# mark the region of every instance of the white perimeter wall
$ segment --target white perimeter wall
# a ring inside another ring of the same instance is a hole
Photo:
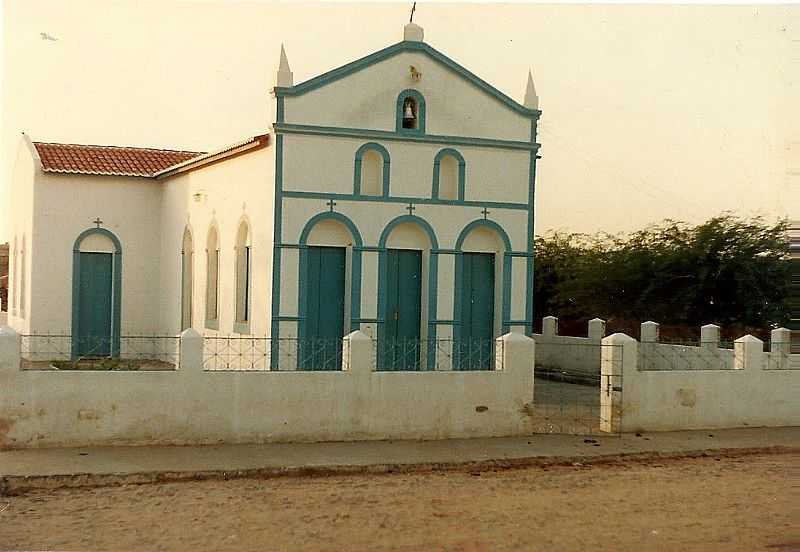
[[[0,447],[75,446],[94,444],[166,444],[352,440],[363,439],[424,439],[518,435],[531,432],[529,403],[533,395],[533,340],[518,334],[508,334],[500,341],[499,370],[476,372],[372,372],[372,342],[362,333],[345,345],[344,371],[331,372],[204,372],[202,368],[202,337],[190,330],[182,335],[180,370],[165,372],[111,372],[19,371],[18,336],[7,328],[0,330],[0,429]]]
[[[740,338],[734,345],[734,369],[699,370],[643,370],[640,351],[643,345],[625,334],[615,334],[603,340],[602,361],[601,418],[610,422],[605,430],[621,428],[623,432],[646,430],[677,430],[758,426],[800,426],[800,370],[795,369],[798,355],[763,352],[763,342],[751,336]]]

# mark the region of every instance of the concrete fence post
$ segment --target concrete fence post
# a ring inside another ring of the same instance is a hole
[[[356,375],[367,375],[373,371],[372,339],[360,330],[356,330],[347,335],[343,339],[342,371],[346,371]]]
[[[643,343],[658,343],[660,338],[660,325],[653,321],[646,321],[640,325],[640,341]]]
[[[753,336],[748,334],[734,341],[734,368],[738,370],[749,369],[747,370],[758,369],[763,369],[764,356],[763,345],[763,341]]]
[[[558,318],[553,316],[547,316],[542,319],[542,335],[547,336],[554,336],[558,335]]]
[[[599,318],[594,318],[588,322],[588,338],[593,341],[599,342],[605,337],[606,329],[606,322]]]
[[[700,343],[701,347],[710,348],[718,348],[720,344],[720,327],[714,324],[707,324],[701,327],[701,332]]]
[[[501,370],[507,372],[509,376],[519,378],[519,389],[530,389],[529,397],[533,402],[533,396],[535,357],[535,340],[521,333],[511,332],[495,339],[495,370]]]
[[[204,340],[202,335],[192,328],[188,328],[181,333],[179,338],[180,342],[179,363],[179,369],[184,373],[201,373],[203,370]]]
[[[770,351],[772,354],[772,364],[775,369],[787,369],[789,364],[789,356],[791,352],[791,330],[781,327],[771,331],[770,340]]]
[[[3,325],[0,329],[0,373],[7,372],[17,372],[20,368],[20,336],[13,328]]]
[[[600,430],[609,433],[621,432],[623,428],[622,422],[623,406],[623,386],[626,382],[631,387],[635,385],[635,381],[629,381],[637,374],[638,354],[638,343],[634,338],[622,333],[616,333],[603,339],[601,349],[601,377],[600,400]],[[629,382],[623,381],[626,376]]]

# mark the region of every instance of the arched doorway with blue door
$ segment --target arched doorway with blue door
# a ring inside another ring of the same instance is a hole
[[[457,256],[456,260],[455,289],[453,367],[458,370],[488,370],[493,368],[494,358],[494,339],[508,330],[506,322],[509,318],[511,285],[510,242],[507,235],[500,225],[490,220],[480,219],[472,222],[463,229],[456,242]]]
[[[72,359],[87,357],[119,357],[120,344],[121,271],[122,248],[119,240],[115,234],[106,229],[98,227],[85,230],[76,239],[73,249],[72,315]]]
[[[379,241],[378,314],[379,315],[377,369],[381,371],[414,371],[434,368],[435,327],[429,322],[435,318],[437,290],[437,259],[438,241],[431,225],[420,217],[413,215],[403,215],[392,220],[383,231]]]
[[[361,258],[362,238],[355,224],[345,215],[335,212],[323,212],[311,218],[306,225],[300,237],[300,246],[298,302],[299,314],[298,349],[298,370],[340,370],[342,365],[342,337],[359,327],[361,296]]]

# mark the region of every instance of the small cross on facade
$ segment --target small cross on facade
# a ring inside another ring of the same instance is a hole
[[[484,209],[480,212],[483,214],[484,220],[486,220],[488,215],[491,212],[487,209],[489,208],[484,207]]]
[[[413,205],[412,203],[409,203],[407,207],[404,209],[408,210],[409,214],[409,215],[413,215],[413,211],[416,209]]]
[[[104,223],[103,222],[98,216],[94,221],[92,221],[95,225],[96,223],[97,228],[100,228],[100,225]]]
[[[331,199],[325,204],[328,205],[330,208],[330,212],[333,212],[334,208],[337,204],[333,199]]]

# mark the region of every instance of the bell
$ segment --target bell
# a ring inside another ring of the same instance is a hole
[[[409,120],[413,120],[415,117],[410,103],[406,103],[404,113],[404,119]]]

